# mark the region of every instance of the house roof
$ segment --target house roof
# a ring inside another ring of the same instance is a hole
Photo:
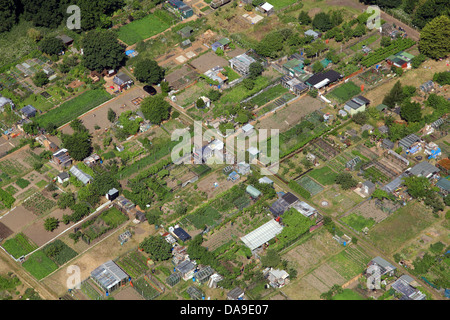
[[[273,203],[269,209],[275,217],[277,217],[281,215],[286,211],[289,206],[289,203],[282,198],[281,198],[279,199],[278,199]]]
[[[383,104],[380,104],[376,106],[376,108],[378,111],[382,111],[388,108],[387,106]]]
[[[431,175],[440,171],[438,168],[426,161],[424,161],[419,163],[413,167],[408,171],[411,175],[418,176],[430,177]]]
[[[223,45],[226,45],[230,43],[231,42],[229,38],[224,37],[224,38],[219,39],[218,42]]]
[[[64,34],[60,35],[55,37],[63,41],[63,43],[67,44],[68,43],[73,41],[73,38],[70,37]]]
[[[247,132],[253,129],[254,127],[254,126],[248,123],[242,127],[242,130],[245,132]]]
[[[231,298],[236,299],[243,295],[244,294],[244,290],[238,286],[227,293],[227,296]]]
[[[2,107],[7,104],[13,105],[13,101],[11,99],[1,96],[0,97],[0,107]]]
[[[229,60],[229,62],[239,67],[239,68],[243,68],[245,69],[249,67],[251,63],[256,62],[256,60],[250,56],[244,53],[244,54],[239,55]]]
[[[184,260],[184,261],[177,265],[176,268],[180,273],[184,274],[189,272],[195,269],[195,265],[189,260]]]
[[[385,269],[386,270],[391,269],[389,270],[394,270],[397,268],[390,263],[381,257],[379,256],[377,256],[370,261],[373,262],[380,267]]]
[[[290,192],[285,193],[282,197],[282,199],[286,201],[289,205],[291,205],[297,201],[299,200],[295,195]]]
[[[262,6],[261,4],[261,8],[266,11],[269,11],[274,8],[274,6],[267,2],[265,2]]]
[[[26,105],[19,111],[23,114],[28,117],[33,116],[36,114],[37,110],[31,105]]]
[[[323,73],[319,73],[315,74],[309,78],[306,82],[308,84],[315,87],[318,86],[319,89],[320,87],[328,84],[336,81],[341,78],[343,78],[341,74],[331,69]],[[322,85],[319,87],[318,85]]]
[[[111,260],[110,260],[105,263],[95,269],[95,270],[91,272],[91,276],[99,282],[104,288],[109,289],[113,287],[122,281],[127,279],[130,277],[122,269]]]
[[[441,177],[436,183],[436,187],[437,186],[441,189],[448,191],[450,191],[450,180],[449,180],[445,178]]]
[[[267,184],[271,184],[274,182],[266,176],[263,177],[258,180],[259,183],[265,184],[263,183]]]
[[[310,29],[304,32],[305,37],[306,36],[311,36],[318,37],[319,35],[319,33],[311,29]]]
[[[416,142],[422,140],[415,134],[411,134],[407,136],[399,141],[399,146],[403,147],[407,149],[413,144]]]
[[[68,179],[69,178],[69,174],[66,172],[60,172],[57,176],[62,180]]]
[[[307,217],[311,216],[312,215],[317,212],[317,209],[313,207],[307,203],[303,201],[297,201],[293,206],[294,210],[295,209],[303,215]]]
[[[174,228],[173,232],[179,239],[183,241],[187,241],[187,240],[191,239],[191,237],[185,230],[180,227],[176,227],[178,228]]]
[[[362,184],[365,186],[369,188],[375,188],[375,184],[372,182],[368,180],[367,180]]]
[[[393,147],[394,146],[394,142],[393,142],[390,140],[386,138],[385,139],[384,138],[382,142],[383,144],[384,145],[385,145],[389,147]]]
[[[272,219],[268,222],[244,236],[240,238],[244,243],[248,247],[252,250],[254,250],[273,238],[281,232],[283,228],[279,223]]]
[[[116,75],[113,80],[114,80],[115,83],[122,84],[133,80],[126,74],[121,72]]]

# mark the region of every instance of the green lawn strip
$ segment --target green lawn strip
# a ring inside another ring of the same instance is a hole
[[[16,259],[21,257],[22,256],[27,254],[38,248],[39,247],[30,241],[23,233],[19,233],[13,238],[6,240],[3,244],[3,248]]]
[[[358,94],[361,93],[361,88],[351,81],[348,81],[348,82],[341,85],[336,88],[326,95],[326,97],[330,97],[335,99],[342,103],[344,103]]]
[[[25,269],[29,272],[38,280],[42,279],[54,271],[58,269],[58,265],[48,257],[45,254],[41,249],[31,255],[22,265]]]
[[[46,186],[48,183],[46,180],[42,180],[40,181],[35,184],[38,188],[42,188]]]
[[[70,100],[65,102],[58,107],[50,110],[44,114],[40,115],[35,118],[40,127],[44,127],[50,123],[54,124],[58,127],[69,122],[88,111],[96,107],[110,99],[112,96],[103,89],[92,89],[94,90],[89,90]]]
[[[335,183],[335,179],[337,175],[330,167],[326,166],[323,167],[319,169],[315,169],[308,173],[308,175],[323,185],[331,185]]]
[[[368,45],[374,42],[378,39],[379,36],[377,35],[373,35],[368,38],[362,41],[361,41],[354,45],[350,47],[350,49],[356,52],[356,51],[361,50],[363,45],[369,46]]]
[[[358,293],[350,289],[344,289],[343,292],[337,294],[332,297],[332,300],[366,300],[366,298],[365,298]]]
[[[388,253],[392,253],[400,247],[406,242],[414,238],[423,230],[433,224],[436,220],[431,213],[423,204],[413,200],[401,208],[381,222],[374,226],[369,233],[369,238],[373,243],[374,245]]]
[[[342,221],[354,229],[358,231],[362,231],[365,227],[371,228],[375,223],[375,220],[371,218],[367,219],[355,213],[351,213],[351,214],[341,219]]]
[[[121,27],[118,32],[118,38],[122,41],[129,45],[132,45],[142,40],[146,39],[163,31],[170,27],[170,24],[166,21],[164,21],[154,14],[150,14],[145,17],[141,19],[132,22],[128,24]]]

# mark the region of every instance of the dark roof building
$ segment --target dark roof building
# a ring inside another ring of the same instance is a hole
[[[227,299],[230,300],[244,300],[244,290],[238,286],[227,293]]]
[[[177,227],[173,229],[173,233],[182,241],[186,241],[191,239],[191,237],[185,230],[180,227]]]
[[[378,256],[374,258],[369,262],[369,266],[378,266],[380,269],[380,275],[384,275],[386,274],[393,275],[396,269],[397,268],[384,259]]]
[[[306,79],[306,84],[317,89],[319,89],[323,87],[339,80],[344,76],[341,74],[331,69],[323,73],[319,73],[315,74],[312,76],[307,80]]]
[[[25,105],[20,111],[23,116],[23,117],[28,118],[35,117],[37,110],[31,105]]]
[[[438,168],[426,161],[424,161],[419,163],[413,167],[407,170],[406,173],[411,175],[418,176],[422,176],[428,178],[432,177],[434,174],[439,172],[440,171]]]
[[[399,146],[403,148],[405,150],[409,149],[413,144],[421,140],[421,138],[415,134],[411,134],[407,136],[399,141]]]

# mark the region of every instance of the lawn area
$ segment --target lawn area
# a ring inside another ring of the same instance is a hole
[[[363,45],[365,45],[367,46],[372,43],[376,41],[379,37],[379,35],[377,34],[375,34],[362,41],[361,41],[354,45],[349,48],[355,52],[361,50]]]
[[[221,98],[217,101],[216,106],[219,106],[231,103],[238,103],[242,100],[256,93],[262,89],[269,85],[269,79],[265,77],[261,76],[255,80],[255,84],[253,89],[249,90],[244,87],[242,83],[237,85],[231,89],[224,92]]]
[[[6,240],[3,244],[3,248],[16,259],[20,257],[29,253],[38,248],[36,244],[32,243],[24,234],[20,233],[13,238]]]
[[[157,15],[153,14],[150,14],[143,18],[132,22],[120,28],[118,34],[119,39],[124,42],[128,45],[132,45],[142,40],[146,39],[155,35],[165,30],[171,26],[167,19],[162,19],[158,16],[167,13],[163,11],[159,11]]]
[[[371,218],[372,219],[367,219],[355,213],[351,213],[351,214],[341,219],[342,221],[354,229],[358,231],[362,231],[365,227],[371,228],[375,223],[375,220]]]
[[[110,209],[101,214],[100,218],[108,225],[112,227],[114,227],[118,226],[124,222],[128,219],[124,214],[117,209],[117,208],[114,207]]]
[[[375,246],[383,250],[388,253],[392,253],[400,247],[406,242],[411,239],[418,236],[422,231],[434,223],[436,220],[428,209],[421,203],[414,200],[409,202],[406,206],[402,207],[380,223],[373,227],[373,228],[369,233],[369,239],[373,242]]]
[[[230,66],[225,66],[224,68],[226,71],[228,79],[228,82],[234,81],[235,80],[241,77],[240,76],[240,75],[233,70]],[[208,6],[207,8],[209,8]]]
[[[45,127],[47,124],[52,123],[58,127],[71,121],[79,116],[105,102],[111,98],[111,95],[103,89],[96,89],[92,90],[89,90],[70,100],[65,102],[58,107],[53,109],[42,115],[35,118],[40,127]]]
[[[262,93],[252,99],[251,100],[252,104],[255,105],[261,106],[271,101],[285,93],[287,93],[289,90],[281,85],[281,84],[274,86]]]
[[[308,174],[311,177],[323,185],[331,185],[335,183],[335,179],[337,175],[337,173],[333,171],[330,167],[326,166],[323,167],[319,169],[315,169]]]
[[[343,84],[339,86],[328,94],[325,96],[328,98],[337,99],[340,103],[344,103],[358,94],[361,93],[361,89],[356,84],[351,81],[347,81],[349,82]]]
[[[40,250],[32,254],[22,265],[25,269],[29,272],[38,280],[42,279],[51,273],[58,268],[57,264],[50,259],[50,258],[46,256],[44,252]]]
[[[279,10],[280,9],[288,6],[297,2],[296,0],[273,0],[269,3],[273,5],[275,10]]]
[[[344,289],[342,293],[337,294],[332,297],[332,300],[366,300],[365,298],[358,293],[350,289]]]

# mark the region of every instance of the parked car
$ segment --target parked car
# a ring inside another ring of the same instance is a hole
[[[155,95],[157,92],[155,88],[153,86],[145,85],[143,88],[143,90],[150,94],[151,95]]]

